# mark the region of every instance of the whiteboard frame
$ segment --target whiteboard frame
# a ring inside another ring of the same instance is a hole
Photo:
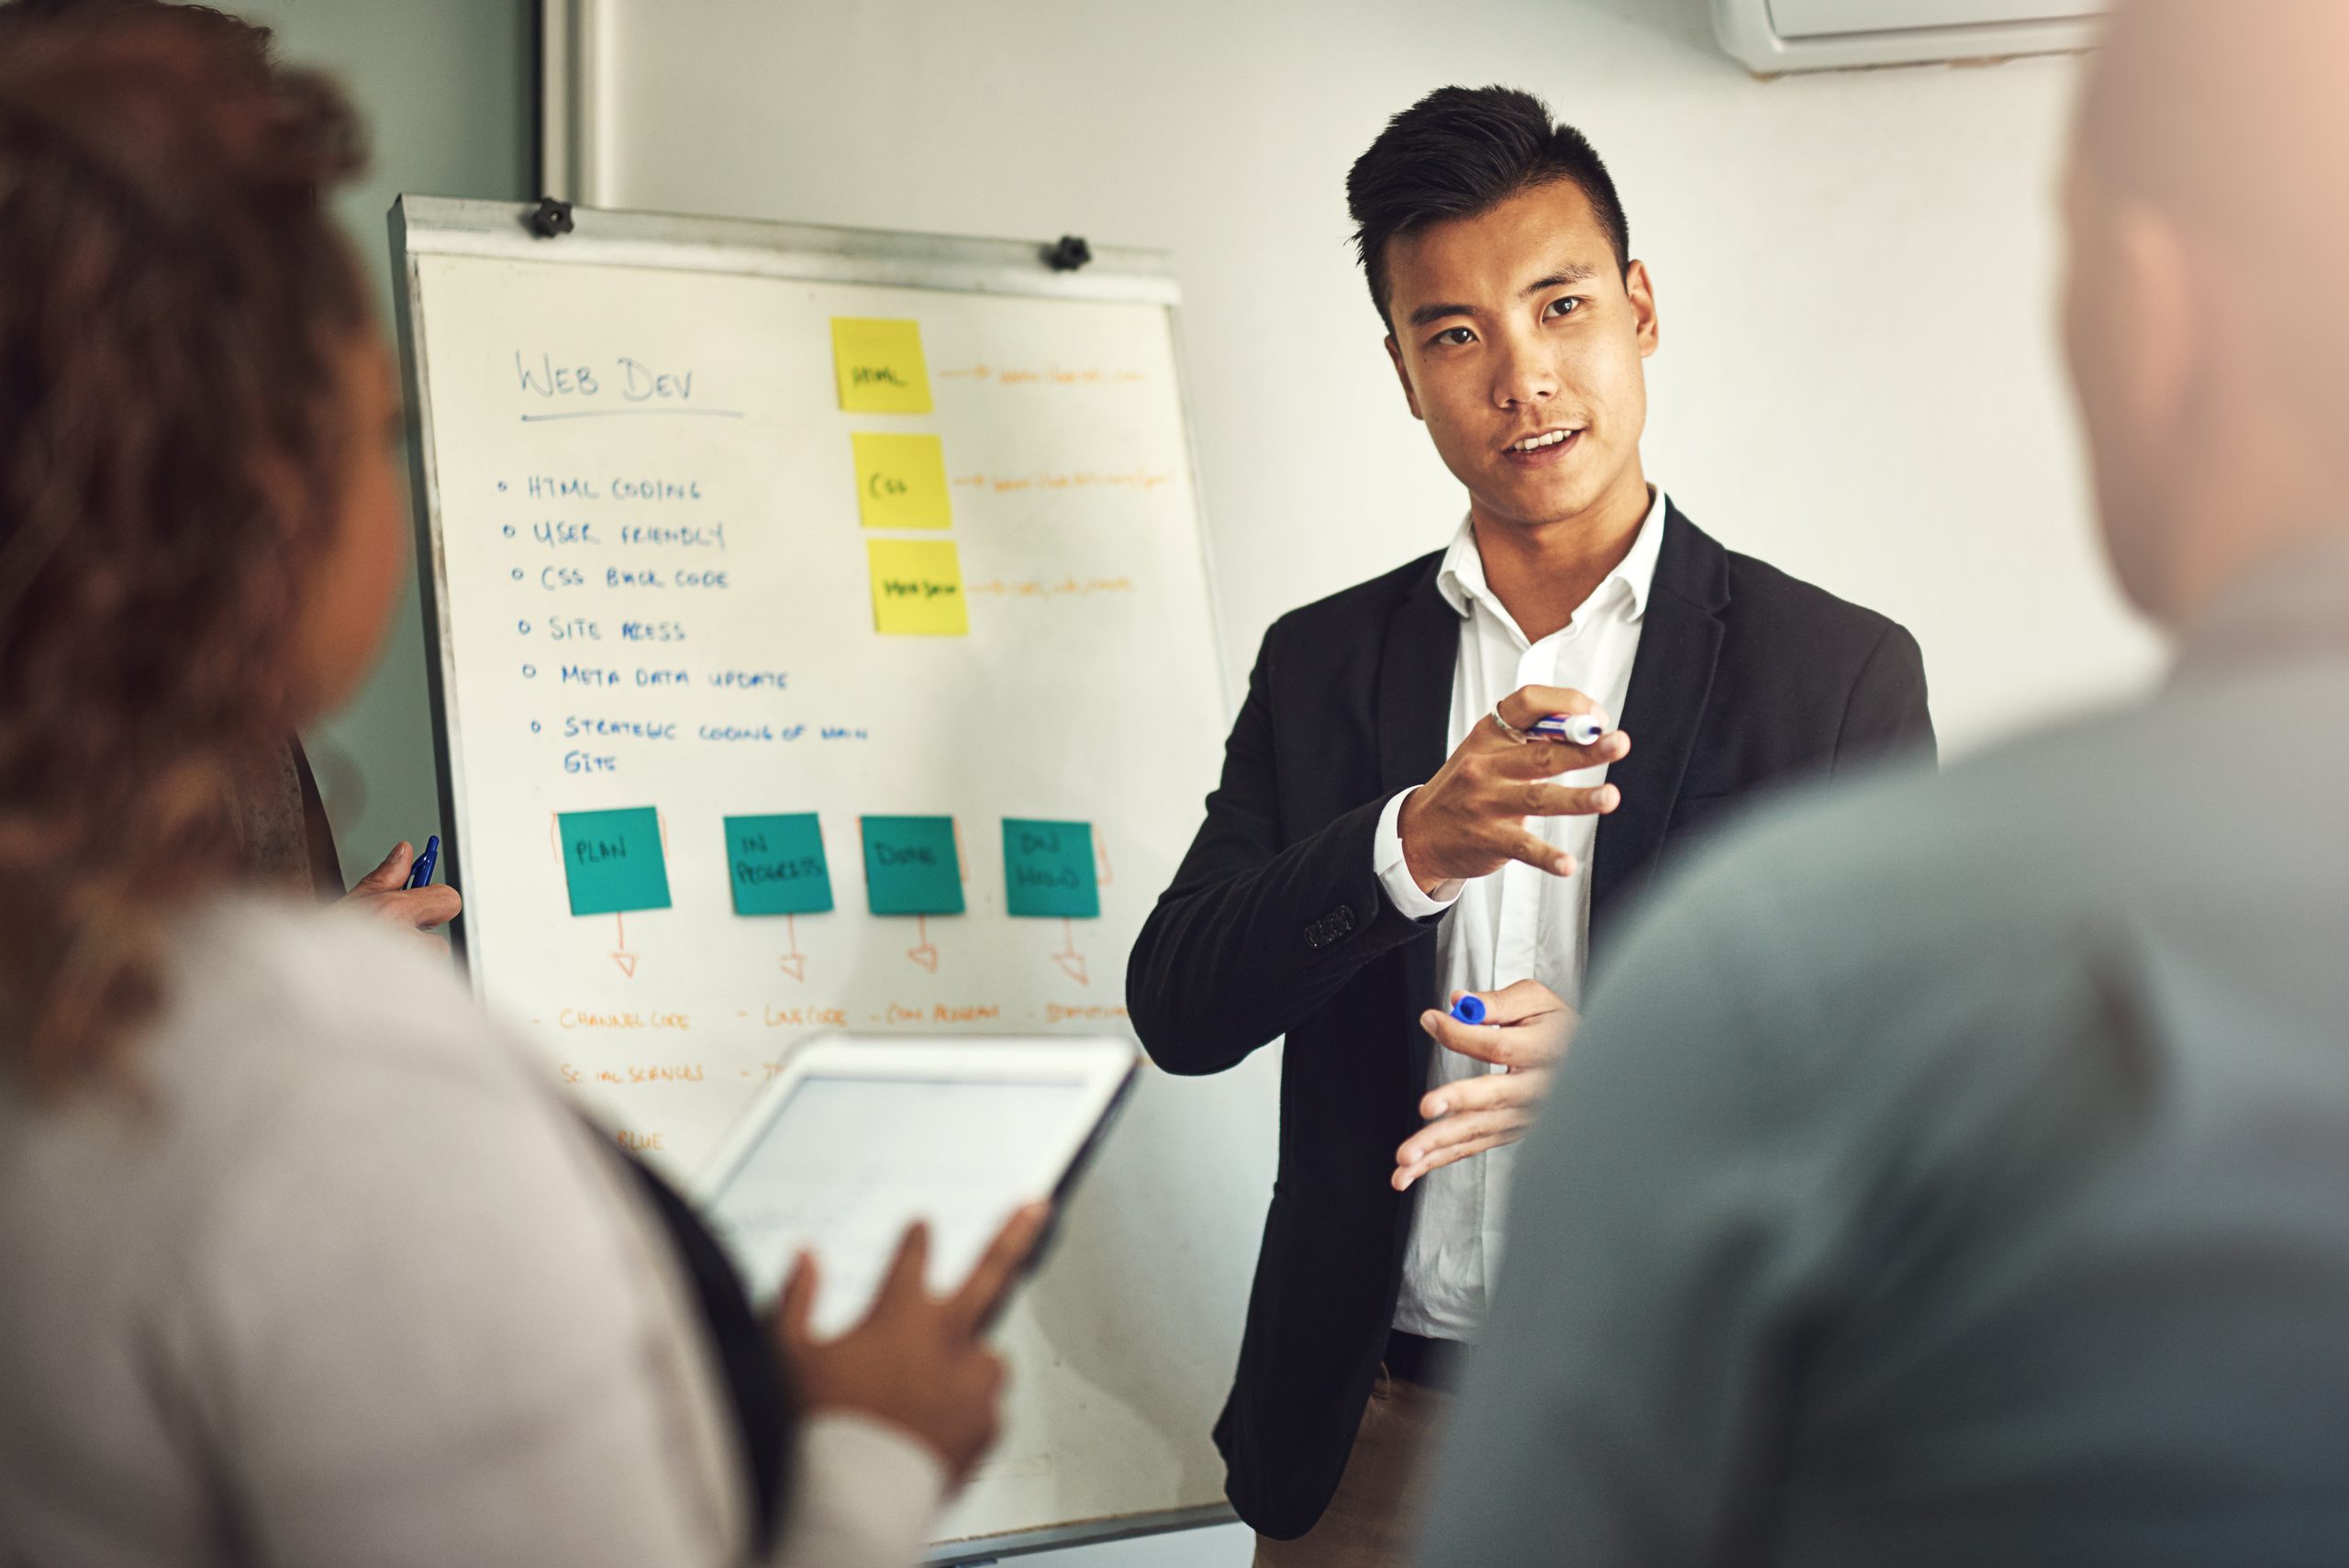
[[[537,204],[400,195],[387,214],[397,343],[403,376],[419,593],[447,882],[459,884],[473,826],[467,818],[464,761],[454,696],[457,650],[444,590],[446,568],[429,377],[422,359],[420,258],[451,256],[610,266],[1161,306],[1166,310],[1206,588],[1218,701],[1229,727],[1232,700],[1212,550],[1181,350],[1180,291],[1168,252],[1097,244],[1087,266],[1064,273],[1046,267],[1039,241],[949,236],[574,207],[573,233],[543,239],[529,226]],[[1074,1521],[933,1546],[924,1556],[927,1565],[976,1564],[1012,1555],[1219,1525],[1237,1518],[1227,1503]],[[483,981],[466,949],[469,908],[450,933],[477,1001],[484,999]],[[551,0],[545,9],[550,24],[573,0]]]

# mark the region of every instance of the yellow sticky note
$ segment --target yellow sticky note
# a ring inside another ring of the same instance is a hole
[[[905,319],[835,317],[830,321],[841,407],[847,412],[929,413],[932,407],[918,320]]]
[[[956,544],[951,540],[869,539],[868,550],[876,630],[883,635],[967,636],[968,621]]]
[[[877,528],[942,529],[952,525],[951,500],[941,437],[933,434],[858,433],[852,436],[863,527]]]

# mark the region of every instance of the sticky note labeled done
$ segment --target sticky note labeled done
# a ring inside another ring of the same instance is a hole
[[[840,404],[844,412],[928,413],[933,409],[918,321],[910,319],[835,317],[830,322]]]
[[[935,434],[857,432],[852,435],[862,526],[870,528],[942,529],[952,526],[951,500],[941,438]]]
[[[650,806],[559,814],[558,823],[572,915],[584,916],[671,907],[659,816]]]
[[[739,916],[763,916],[829,912],[835,906],[818,814],[726,817],[724,828],[734,908]]]
[[[965,907],[952,818],[949,817],[900,817],[867,816],[862,821],[869,909],[874,915],[945,915],[963,913]]]
[[[1008,913],[1014,917],[1098,917],[1100,911],[1098,883],[1089,822],[1007,818],[1002,822]]]
[[[968,621],[956,544],[951,540],[867,540],[875,628],[883,635],[963,636],[968,634]]]

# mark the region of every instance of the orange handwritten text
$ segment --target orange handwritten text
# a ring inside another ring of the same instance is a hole
[[[1128,1018],[1128,1009],[1122,1006],[1098,1005],[1080,1005],[1067,1006],[1047,1003],[1045,1008],[1046,1022],[1055,1024],[1067,1021],[1120,1019]]]
[[[618,1144],[624,1150],[633,1152],[656,1151],[664,1150],[664,1133],[640,1133],[623,1129],[617,1133]]]

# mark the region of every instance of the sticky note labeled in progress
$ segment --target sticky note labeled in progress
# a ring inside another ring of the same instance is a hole
[[[963,636],[968,634],[968,621],[956,544],[951,540],[867,540],[875,628],[883,635]]]
[[[857,432],[852,435],[862,525],[869,528],[941,529],[952,527],[951,500],[941,438],[935,434]]]
[[[670,907],[671,902],[658,813],[652,806],[558,814],[571,914],[584,916]]]
[[[874,915],[945,915],[963,913],[964,904],[952,817],[867,816],[862,821],[869,909]]]
[[[1014,917],[1098,917],[1100,912],[1098,883],[1089,822],[1006,818],[1002,821],[1008,913]]]
[[[734,908],[739,916],[766,916],[827,912],[835,906],[818,814],[726,817],[724,828]]]
[[[830,322],[840,404],[846,412],[930,413],[932,404],[918,321],[910,319],[836,317]]]

